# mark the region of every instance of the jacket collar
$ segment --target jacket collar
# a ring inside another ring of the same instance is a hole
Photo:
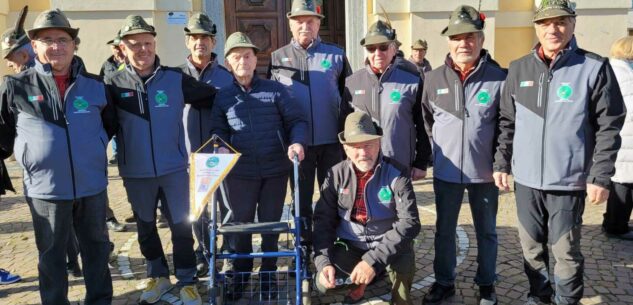
[[[125,69],[132,75],[138,77],[139,80],[141,80],[141,78],[136,71],[134,67],[130,64],[128,60],[126,58]],[[161,68],[159,56],[155,54],[154,70],[151,75],[155,75],[159,70]]]
[[[84,64],[80,57],[75,55],[72,60],[69,72],[69,79],[74,79],[81,72],[85,70]],[[34,60],[33,67],[37,73],[53,77],[52,66],[48,63],[41,63],[37,57]]]
[[[217,54],[215,53],[211,53],[211,58],[209,62],[203,69],[201,69],[199,73],[197,69],[191,60],[191,55],[188,55],[186,59],[186,65],[188,69],[191,73],[191,75],[195,75],[197,79],[198,78],[203,75],[206,71],[210,71],[217,67],[218,65],[217,58]]]
[[[256,88],[256,86],[260,83],[260,79],[256,72],[255,72],[252,79],[251,83],[251,87],[250,90],[248,90],[241,85],[237,80],[233,74],[233,84],[243,92],[246,93],[248,93]]]
[[[293,37],[291,40],[291,45],[296,49],[307,51],[308,51],[311,49],[315,48],[321,43],[321,39],[319,35],[317,35],[316,39],[314,39],[308,47],[309,48],[304,49]]]

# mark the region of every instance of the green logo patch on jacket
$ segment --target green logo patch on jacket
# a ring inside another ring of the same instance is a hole
[[[402,96],[399,90],[395,89],[390,93],[390,95],[389,96],[392,102],[392,103],[396,104],[400,103]]]
[[[323,60],[322,60],[320,64],[322,68],[327,70],[327,69],[331,68],[332,65],[331,61],[330,61],[326,59]]]
[[[162,90],[157,90],[157,92],[155,96],[156,107],[168,107],[167,103],[168,101],[168,95]]]
[[[561,83],[557,90],[557,95],[561,100],[566,102],[570,102],[569,98],[571,97],[573,93],[573,88],[568,84],[570,83]]]
[[[379,190],[378,195],[379,200],[382,204],[386,204],[391,203],[393,196],[393,194],[391,190],[388,186],[384,186]]]
[[[89,103],[82,97],[84,96],[76,96],[72,104],[75,109],[76,109],[75,113],[89,113],[89,111],[85,110],[89,107]]]
[[[489,94],[487,89],[481,89],[477,94],[476,98],[479,106],[488,106],[491,99],[490,94]]]

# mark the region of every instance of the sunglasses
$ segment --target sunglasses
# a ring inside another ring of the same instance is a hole
[[[381,51],[381,52],[385,52],[389,49],[389,45],[387,44],[381,44],[383,45],[373,46],[367,46],[366,49],[369,53],[374,53],[376,50],[377,49]]]

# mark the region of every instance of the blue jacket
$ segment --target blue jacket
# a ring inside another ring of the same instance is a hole
[[[79,58],[74,57],[70,73],[70,83],[64,97],[60,96],[49,64],[43,64],[36,60],[35,66],[13,76],[7,76],[0,90],[0,148],[5,151],[14,151],[17,160],[24,170],[24,192],[27,197],[49,200],[70,200],[98,194],[107,188],[107,162],[106,149],[109,138],[116,130],[117,121],[116,114],[104,85],[99,77],[86,72]]]
[[[196,108],[189,105],[185,105],[183,117],[183,122],[185,129],[185,143],[188,154],[196,150],[210,138],[211,124],[211,108]],[[215,53],[213,53],[211,62],[199,72],[187,58],[186,63],[179,67],[185,73],[219,90],[221,88],[231,84],[233,80],[233,75],[224,67],[218,64]],[[213,149],[209,144],[203,151],[208,152]]]
[[[216,89],[203,83],[199,82],[192,77],[183,73],[180,69],[161,66],[156,56],[155,69],[151,76],[144,82],[130,65],[126,65],[125,69],[114,73],[105,78],[117,109],[120,125],[117,135],[118,162],[119,172],[122,177],[129,178],[143,178],[156,177],[187,169],[188,154],[186,150],[184,129],[182,120],[185,103],[189,103],[197,107],[212,107]]]
[[[282,84],[287,87],[291,96],[304,113],[308,123],[307,144],[311,146],[325,144],[338,143],[337,134],[340,128],[339,124],[341,120],[339,110],[343,95],[345,83],[345,78],[351,74],[351,69],[343,49],[337,45],[324,42],[318,37],[307,49],[303,49],[294,39],[287,45],[280,48],[272,53],[268,74],[269,78]]]
[[[302,112],[294,103],[283,85],[273,81],[262,79],[254,76],[250,90],[246,90],[236,81],[231,85],[220,90],[212,111],[212,133],[218,135],[236,149],[242,155],[230,174],[242,177],[273,177],[287,174],[290,169],[291,164],[287,156],[288,145],[298,143],[305,146],[307,122]]]

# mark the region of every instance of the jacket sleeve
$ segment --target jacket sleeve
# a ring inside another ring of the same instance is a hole
[[[516,82],[514,79],[514,69],[511,69],[504,84],[502,91],[499,108],[499,114],[496,134],[498,134],[496,151],[494,160],[493,169],[496,172],[511,173],[511,162],[513,151],[513,140],[515,128],[515,117],[516,111],[514,97],[514,87]]]
[[[350,113],[354,112],[354,110],[351,103],[352,103],[352,96],[349,88],[346,84],[343,88],[343,94],[341,102],[339,106],[339,123],[338,121],[339,126],[338,131],[341,132],[343,131],[346,118]]]
[[[226,142],[230,144],[230,134],[231,136],[230,126],[228,122],[226,114],[223,110],[220,103],[214,103],[211,112],[212,112],[211,117],[210,125],[211,129],[211,136],[216,135]]]
[[[342,99],[343,101],[344,99],[345,91],[345,87],[346,83],[345,82],[346,78],[352,74],[351,67],[348,60],[346,56],[342,56],[344,60],[343,69],[339,75],[338,80],[338,86],[340,95]]]
[[[313,217],[313,227],[315,231],[313,235],[314,261],[316,267],[318,271],[331,264],[329,254],[333,246],[336,239],[336,230],[340,221],[338,213],[338,195],[334,181],[333,172],[331,168],[320,190],[320,197],[316,204]]]
[[[611,185],[610,179],[615,171],[614,165],[618,151],[621,145],[621,138],[619,134],[624,122],[626,111],[624,103],[619,86],[612,68],[606,59],[598,75],[591,97],[589,108],[589,120],[595,132],[595,147],[593,153],[593,164],[589,171],[587,183],[595,184],[607,188]]]
[[[431,146],[429,140],[428,134],[426,133],[422,109],[422,104],[423,82],[420,77],[415,103],[413,106],[413,119],[416,131],[415,156],[412,166],[419,169],[426,170],[427,165],[431,155]]]
[[[411,247],[414,239],[419,233],[421,229],[415,194],[410,178],[401,176],[395,179],[393,187],[395,197],[397,216],[397,220],[393,225],[392,229],[385,233],[381,242],[378,246],[373,249],[368,251],[363,255],[362,259],[375,269],[376,273],[382,272],[393,260],[396,254]],[[315,237],[319,234],[314,234]]]
[[[9,79],[5,77],[0,89],[0,149],[7,152],[13,152],[13,146],[16,134],[16,127],[15,116],[11,110],[11,106],[13,94],[11,88]]]
[[[199,108],[212,108],[213,102],[217,93],[217,91],[214,87],[198,81],[190,75],[181,72],[182,78],[182,90],[184,98],[185,103],[190,104],[194,107]]]
[[[109,86],[105,86],[105,92],[107,104],[104,108],[101,113],[102,122],[109,139],[111,139],[117,133],[119,126],[116,107],[112,98],[111,92]]]
[[[429,100],[428,91],[429,90],[428,85],[428,81],[423,89],[421,105],[422,105],[422,114],[424,122],[426,132],[429,137],[432,137],[432,129],[434,122],[434,112]]]
[[[296,107],[294,100],[283,85],[276,83],[280,95],[276,101],[279,110],[283,120],[283,124],[286,133],[291,144],[298,143],[305,147],[307,142],[307,120],[304,113],[301,111],[300,107]]]

